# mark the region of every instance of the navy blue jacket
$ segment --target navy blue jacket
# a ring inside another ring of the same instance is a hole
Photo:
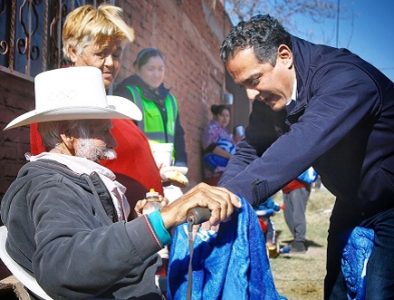
[[[292,36],[292,50],[294,55],[298,94],[295,107],[288,111],[287,120],[291,125],[289,131],[280,137],[259,157],[257,142],[254,134],[248,134],[251,128],[258,133],[258,117],[252,112],[246,140],[239,144],[237,152],[230,161],[220,183],[224,187],[247,198],[254,205],[273,194],[312,164],[318,171],[325,186],[343,203],[343,207],[356,212],[362,217],[376,213],[394,206],[394,84],[373,66],[347,50],[313,44]]]

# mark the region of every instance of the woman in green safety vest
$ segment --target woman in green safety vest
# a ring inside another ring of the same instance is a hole
[[[138,125],[151,142],[166,143],[173,144],[173,157],[175,166],[187,166],[187,157],[185,149],[184,131],[180,123],[178,105],[177,100],[163,84],[165,73],[165,68],[164,57],[160,50],[155,48],[144,48],[138,53],[135,61],[133,64],[136,74],[129,76],[119,84],[113,94],[130,99],[140,108],[143,113],[143,120],[138,123]]]

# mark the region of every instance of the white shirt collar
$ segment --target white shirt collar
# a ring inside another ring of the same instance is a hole
[[[297,81],[296,77],[294,78],[293,87],[292,94],[290,100],[289,98],[286,104],[287,105],[288,105],[292,102],[290,101],[295,101],[297,96]]]

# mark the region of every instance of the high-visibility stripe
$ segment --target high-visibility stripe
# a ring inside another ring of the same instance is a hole
[[[139,122],[139,126],[149,139],[155,141],[163,143],[174,143],[175,123],[178,113],[178,107],[176,99],[170,92],[164,100],[164,105],[167,119],[167,123],[165,124],[159,107],[155,101],[145,98],[144,97],[141,88],[137,86],[129,86],[125,86],[131,93],[134,103],[140,108],[143,113],[143,120]]]
[[[128,89],[132,96],[133,101],[142,111],[142,101],[140,95],[136,89],[136,88],[133,87],[128,85],[128,86],[125,87]],[[144,124],[141,120],[141,122],[138,122],[138,126],[144,133]]]

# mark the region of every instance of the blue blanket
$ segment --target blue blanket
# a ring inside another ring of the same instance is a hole
[[[363,300],[365,297],[365,279],[367,263],[373,249],[374,241],[374,230],[362,227],[355,227],[352,232],[343,251],[342,260],[342,273],[343,273],[348,291],[348,300]]]
[[[192,267],[193,273],[192,299],[235,299],[239,300],[246,299],[286,299],[278,294],[275,287],[267,255],[264,237],[254,211],[247,201],[241,199],[242,208],[232,215],[231,220],[221,224],[218,232],[199,230],[195,237]],[[168,290],[168,299],[186,299],[187,289],[187,278],[189,255],[187,225],[185,224],[177,227],[174,233],[170,255],[167,286]]]

